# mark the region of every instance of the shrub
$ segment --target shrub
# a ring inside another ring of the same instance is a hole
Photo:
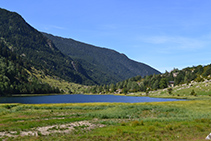
[[[172,88],[168,88],[168,93],[171,94],[172,94],[172,90],[174,90]]]
[[[140,122],[140,126],[141,124],[143,127],[144,123],[142,119]]]
[[[126,126],[126,124],[127,123],[123,122],[122,121],[121,126]]]
[[[151,127],[150,125],[148,129],[149,131],[150,132],[154,132],[155,131],[155,127],[151,125]]]
[[[190,94],[190,95],[197,96],[197,95],[193,89]]]
[[[141,125],[139,121],[132,121],[131,124],[131,126],[135,127],[136,126],[140,126]]]
[[[196,129],[201,132],[204,132],[205,131],[204,126],[200,125],[195,125]]]
[[[172,125],[166,125],[165,129],[166,127],[166,130],[171,130],[172,131],[174,129]]]

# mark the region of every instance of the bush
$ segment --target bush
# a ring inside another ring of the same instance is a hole
[[[172,94],[172,90],[174,90],[172,88],[168,88],[168,93],[171,94]]]
[[[126,124],[127,123],[123,122],[122,121],[121,126],[126,126]]]
[[[131,126],[135,127],[136,126],[140,126],[141,125],[139,121],[132,121],[131,124]]]
[[[173,125],[169,125],[171,124],[165,126],[166,131],[167,130],[170,131],[174,130],[174,129]]]
[[[150,132],[154,132],[155,131],[155,127],[151,125],[151,127],[150,125],[148,129],[149,131]]]
[[[190,94],[190,95],[197,96],[197,95],[193,89]]]

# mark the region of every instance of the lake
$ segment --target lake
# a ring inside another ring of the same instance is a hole
[[[177,99],[161,98],[142,97],[128,96],[107,95],[90,95],[77,94],[73,95],[56,95],[38,96],[23,96],[5,97],[0,97],[0,103],[14,103],[33,104],[42,104],[47,103],[45,104],[54,103],[84,103],[103,102],[115,102],[130,103],[149,102],[155,102],[174,101],[182,101],[181,99]]]

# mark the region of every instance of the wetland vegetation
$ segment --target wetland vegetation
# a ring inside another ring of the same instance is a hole
[[[136,103],[93,103],[59,104],[0,104],[0,136],[3,141],[4,139],[11,140],[86,140],[203,140],[210,133],[211,121],[211,100],[208,96],[203,100],[179,101],[171,102]]]

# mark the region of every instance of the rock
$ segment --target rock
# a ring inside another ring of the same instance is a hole
[[[205,79],[204,83],[208,83],[210,81],[206,80]]]
[[[211,132],[205,139],[207,140],[211,140]]]

